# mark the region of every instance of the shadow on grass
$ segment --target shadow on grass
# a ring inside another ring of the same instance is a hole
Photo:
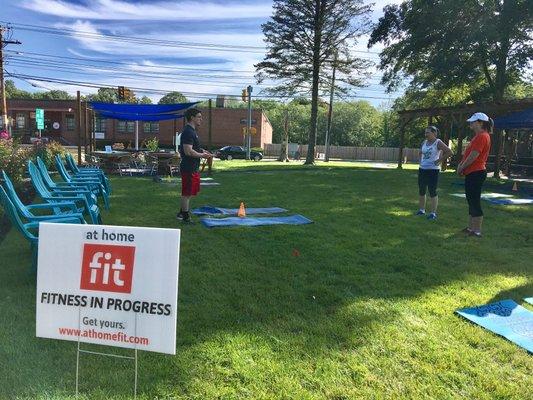
[[[508,235],[505,252],[498,249],[498,237],[477,243],[454,237],[444,240],[449,231],[461,227],[465,206],[458,198],[441,202],[442,223],[437,225],[406,215],[416,204],[416,178],[406,178],[402,171],[386,170],[377,178],[374,170],[324,169],[322,181],[306,173],[257,178],[248,174],[219,174],[223,185],[212,191],[205,190],[195,203],[229,206],[245,196],[256,206],[280,206],[312,218],[316,224],[303,227],[207,230],[199,225],[184,228],[182,238],[177,353],[175,358],[146,353],[141,353],[140,390],[146,398],[163,397],[170,389],[185,397],[194,390],[200,375],[222,374],[224,382],[247,383],[232,364],[236,361],[224,350],[233,342],[257,344],[268,356],[292,366],[287,357],[312,364],[333,353],[359,350],[378,340],[381,327],[393,324],[402,310],[401,301],[416,299],[425,293],[472,275],[503,273],[527,275],[527,263],[514,259],[515,252],[523,247],[527,223],[516,223],[513,230],[506,226],[489,228],[490,234]],[[35,279],[26,275],[29,254],[26,243],[12,231],[0,247],[3,256],[0,262],[1,301],[0,352],[0,397],[58,397],[73,394],[76,344],[35,338]],[[149,182],[144,186],[134,179],[114,180],[114,203],[105,223],[179,228],[173,217],[178,198],[175,189]],[[82,363],[82,389],[89,398],[129,397],[133,371],[123,362],[84,356]],[[521,287],[498,293],[495,298],[531,294],[531,282]],[[498,223],[505,222],[506,215],[492,208],[487,215]],[[474,259],[492,260],[486,265]],[[300,256],[292,256],[293,249],[298,249]]]

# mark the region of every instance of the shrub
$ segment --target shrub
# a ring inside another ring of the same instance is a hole
[[[55,162],[54,158],[56,155],[65,156],[66,152],[65,148],[60,144],[58,142],[52,141],[48,143],[44,143],[40,141],[34,143],[34,145],[31,151],[31,158],[35,160],[39,156],[48,168],[55,169]]]
[[[148,139],[144,141],[143,142],[142,147],[146,147],[150,152],[154,152],[158,151],[159,147],[159,141],[155,136],[154,138]]]
[[[10,139],[6,140],[0,140],[0,169],[4,170],[13,182],[16,188],[21,188],[25,176],[27,165],[27,161],[32,157],[32,150],[29,148],[25,148],[21,146],[19,140]]]

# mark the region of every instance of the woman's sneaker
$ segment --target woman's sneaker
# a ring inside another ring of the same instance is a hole
[[[473,237],[482,238],[482,236],[481,232],[479,232],[471,231],[469,234],[470,237]]]
[[[429,214],[427,218],[429,220],[436,220],[437,218],[437,214],[433,212]]]
[[[414,214],[418,216],[419,215],[425,215],[425,210],[420,209]]]

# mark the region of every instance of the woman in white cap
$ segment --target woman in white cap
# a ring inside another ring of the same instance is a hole
[[[426,215],[426,192],[429,192],[431,206],[431,210],[427,218],[431,220],[437,219],[437,213],[438,199],[437,190],[440,167],[443,161],[454,155],[449,147],[442,141],[438,138],[439,129],[434,126],[428,126],[425,131],[426,140],[422,144],[420,152],[420,163],[418,176],[419,196],[419,209],[415,215]]]
[[[481,230],[483,219],[483,212],[481,206],[481,195],[483,183],[486,179],[486,162],[490,151],[491,143],[490,135],[492,131],[494,124],[493,120],[483,113],[475,113],[466,121],[470,123],[470,128],[474,131],[475,135],[466,150],[460,163],[457,168],[457,174],[465,176],[465,193],[469,208],[469,214],[470,216],[468,226],[462,231],[470,236],[481,237]]]

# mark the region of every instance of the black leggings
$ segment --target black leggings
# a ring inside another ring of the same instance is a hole
[[[485,170],[473,172],[465,176],[465,193],[469,208],[469,215],[472,217],[479,217],[483,216],[483,212],[481,206],[481,195],[483,183],[485,182],[487,174]]]
[[[429,192],[429,194],[432,198],[437,196],[437,190],[439,175],[439,169],[424,169],[420,168],[418,176],[419,194],[421,196],[425,196],[427,189]]]

